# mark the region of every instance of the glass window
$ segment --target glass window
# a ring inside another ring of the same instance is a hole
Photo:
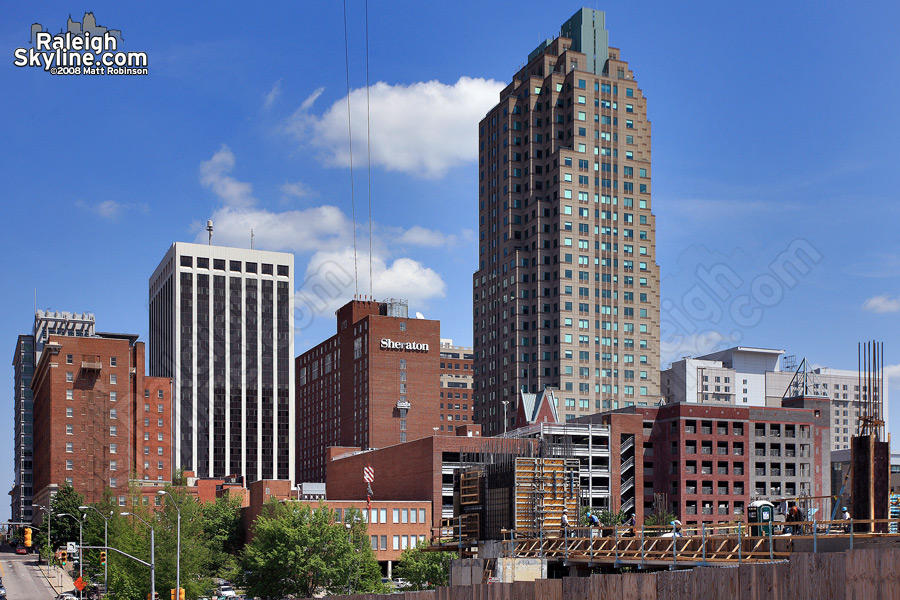
[[[420,508],[419,511],[419,522],[424,524],[426,521],[426,511],[424,508]]]
[[[66,452],[69,453],[70,453],[74,452],[74,446],[73,442],[67,442],[66,445]]]
[[[399,550],[400,548],[400,536],[398,535],[393,535],[393,550]]]
[[[110,454],[117,454],[117,444],[110,444],[110,448],[109,450]]]
[[[396,508],[394,509],[393,510],[393,523],[399,523],[400,521],[400,510]]]
[[[403,510],[402,508],[402,523],[408,523],[408,509],[404,508]]]
[[[380,508],[380,519],[381,523],[387,523],[387,509],[382,508],[381,510]]]
[[[66,407],[66,417],[73,417],[73,408],[71,407]]]
[[[67,424],[66,427],[66,434],[69,435],[73,435],[73,425],[71,424]]]
[[[114,437],[117,436],[117,428],[114,424],[113,426],[110,426],[110,436]]]
[[[117,357],[113,356],[111,357],[110,358],[110,366],[112,367],[116,367],[117,365]]]
[[[116,471],[117,469],[117,462],[116,460],[112,460],[111,462],[110,460],[110,470],[112,471]]]
[[[74,466],[73,464],[73,460],[69,459],[67,459],[66,462],[66,470],[73,470]]]

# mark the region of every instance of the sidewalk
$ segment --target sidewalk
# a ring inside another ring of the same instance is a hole
[[[59,594],[65,591],[71,591],[75,590],[74,581],[68,572],[57,566],[49,567],[46,563],[36,566],[46,578],[56,594]]]

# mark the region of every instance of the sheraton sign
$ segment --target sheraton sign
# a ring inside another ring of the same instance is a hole
[[[382,338],[380,344],[380,349],[385,350],[398,350],[414,352],[429,352],[429,346],[427,343],[411,342],[404,342],[394,341],[388,338]]]

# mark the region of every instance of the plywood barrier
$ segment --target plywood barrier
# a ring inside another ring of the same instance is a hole
[[[436,590],[389,595],[371,594],[331,597],[337,600],[645,600],[702,600],[708,598],[751,600],[862,600],[900,599],[900,548],[879,548],[830,553],[792,553],[789,561],[746,563],[735,566],[700,567],[688,570],[648,572],[630,572],[619,574],[599,574],[583,577],[445,587]]]

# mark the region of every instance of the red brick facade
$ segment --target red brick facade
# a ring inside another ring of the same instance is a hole
[[[528,440],[459,436],[435,436],[368,452],[350,448],[328,448],[326,494],[328,498],[366,498],[366,485],[363,479],[363,469],[368,466],[374,469],[375,479],[372,484],[373,500],[408,501],[429,501],[433,507],[432,526],[434,534],[438,531],[444,503],[443,486],[453,487],[453,472],[445,469],[459,465],[460,453],[507,450],[513,451],[536,448],[537,441]]]
[[[338,334],[296,358],[297,456],[297,482],[323,481],[325,477],[325,449],[330,446],[351,446],[369,448],[381,448],[434,435],[433,427],[439,423],[438,395],[439,385],[440,325],[438,321],[386,315],[388,304],[371,301],[352,301],[337,311]]]
[[[38,363],[32,383],[34,395],[34,474],[34,502],[44,505],[50,494],[68,481],[89,503],[100,501],[107,489],[123,503],[128,493],[129,479],[134,472],[139,481],[150,486],[158,486],[171,481],[171,383],[168,378],[146,377],[144,367],[144,345],[133,335],[102,334],[98,337],[50,336]]]
[[[430,540],[432,518],[430,501],[371,501],[371,515],[364,498],[360,500],[323,500],[321,504],[336,512],[337,519],[342,519],[349,509],[358,509],[366,521],[371,546],[378,561],[397,561],[405,548],[414,546],[420,540]],[[296,500],[296,492],[291,490],[288,482],[277,480],[261,480],[249,484],[249,504],[242,510],[241,516],[245,532],[245,541],[249,543],[253,538],[253,524],[261,512],[264,505],[272,499],[283,501]],[[314,511],[320,507],[319,501],[303,501],[302,504],[310,506]]]
[[[440,380],[439,421],[432,425],[437,428],[437,435],[453,435],[458,428],[474,425],[473,382],[473,356],[471,348],[462,348],[442,343],[440,358]]]

